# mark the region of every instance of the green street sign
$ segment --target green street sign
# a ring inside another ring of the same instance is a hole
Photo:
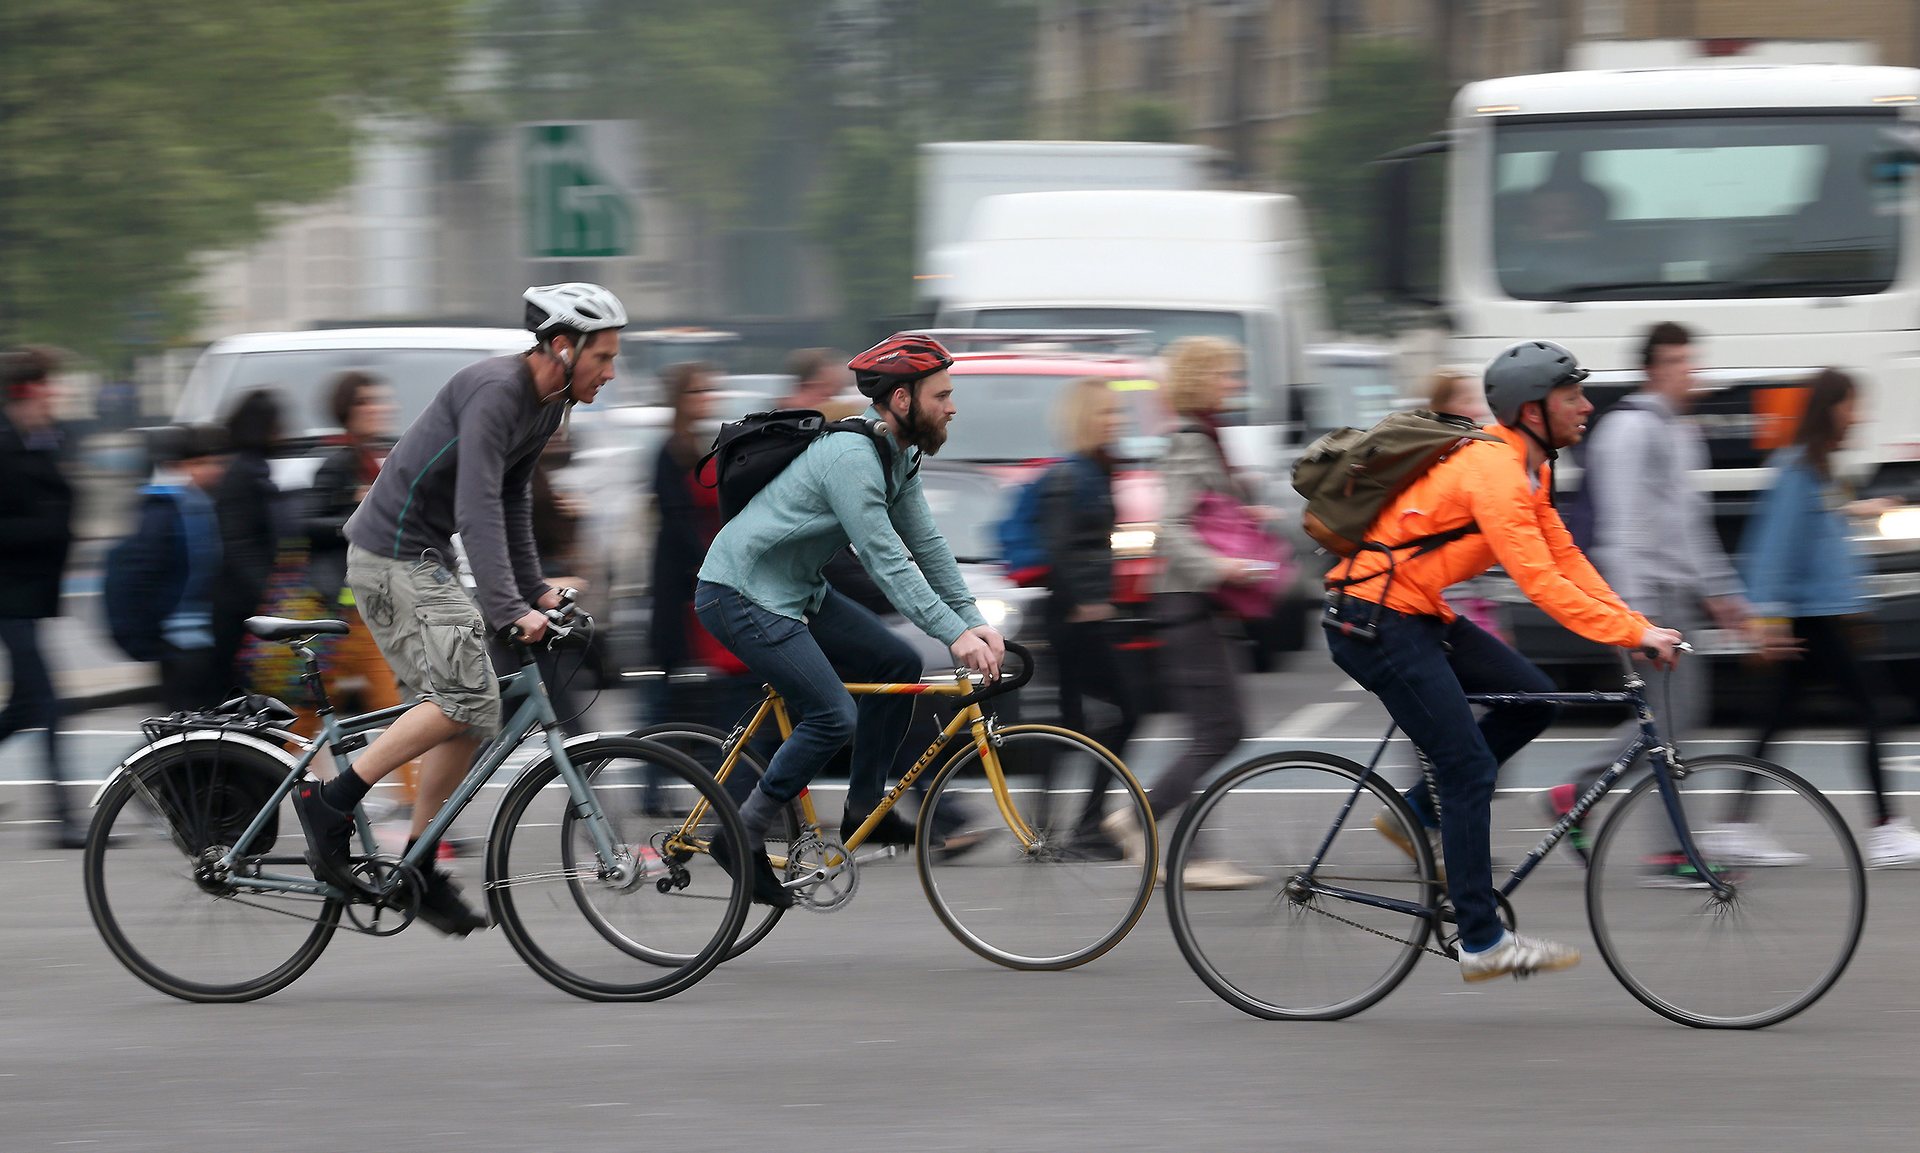
[[[524,194],[522,215],[528,258],[573,260],[636,256],[637,240],[635,197],[625,183],[629,123],[620,121],[529,123],[521,126],[521,165]]]

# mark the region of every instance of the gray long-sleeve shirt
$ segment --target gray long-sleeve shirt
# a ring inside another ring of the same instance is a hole
[[[1595,529],[1594,565],[1623,600],[1637,608],[1659,589],[1678,590],[1700,597],[1737,595],[1742,586],[1713,526],[1711,498],[1697,487],[1691,475],[1709,466],[1708,451],[1695,426],[1678,416],[1663,398],[1642,391],[1626,399],[1602,419],[1588,446],[1585,483],[1591,487]]]
[[[564,416],[566,402],[539,403],[525,357],[506,356],[480,361],[455,374],[407,430],[387,458],[369,494],[345,525],[347,540],[371,552],[396,559],[415,559],[426,549],[438,550],[450,568],[453,564],[452,536],[458,532],[476,583],[480,607],[490,628],[504,628],[526,612],[546,589],[532,533],[531,482],[538,456]]]

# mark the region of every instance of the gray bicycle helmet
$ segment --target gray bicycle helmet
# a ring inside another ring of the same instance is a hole
[[[1504,350],[1489,363],[1484,373],[1484,390],[1489,408],[1499,423],[1509,427],[1518,427],[1520,409],[1527,403],[1544,400],[1554,388],[1584,381],[1589,374],[1566,348],[1553,342],[1536,340],[1517,343]]]

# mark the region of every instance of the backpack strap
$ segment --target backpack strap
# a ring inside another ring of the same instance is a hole
[[[1479,532],[1477,524],[1469,523],[1455,528],[1414,538],[1398,544],[1390,545],[1374,541],[1364,541],[1348,560],[1346,570],[1349,575],[1329,582],[1329,588],[1342,591],[1386,576],[1386,590],[1390,590],[1396,561],[1396,554],[1404,550],[1413,549],[1406,559],[1413,559],[1436,551],[1444,546]],[[1357,578],[1350,576],[1352,565],[1363,552],[1378,552],[1387,556],[1387,567],[1379,572]]]

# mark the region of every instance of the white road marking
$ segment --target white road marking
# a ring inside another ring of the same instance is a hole
[[[1356,707],[1357,702],[1320,702],[1302,707],[1292,713],[1258,739],[1269,741],[1280,740],[1296,740],[1309,738],[1313,733],[1333,725]]]

